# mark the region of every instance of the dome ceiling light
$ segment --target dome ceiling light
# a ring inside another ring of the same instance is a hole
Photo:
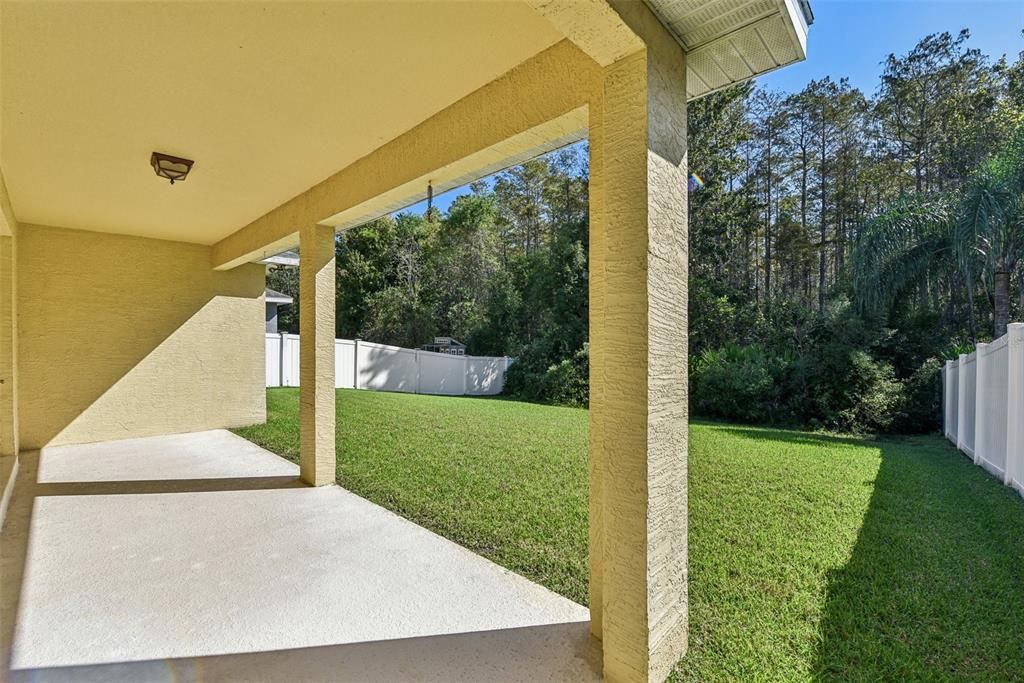
[[[177,181],[184,181],[190,171],[194,161],[178,157],[157,152],[153,152],[151,156],[150,162],[157,176],[168,179],[172,185]]]

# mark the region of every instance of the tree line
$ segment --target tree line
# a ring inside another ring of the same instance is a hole
[[[876,91],[865,94],[842,78],[814,80],[797,93],[778,93],[747,84],[693,103],[690,113],[690,164],[705,185],[690,195],[691,400],[695,412],[723,418],[808,425],[847,431],[889,430],[924,431],[937,427],[941,362],[975,342],[1003,333],[1007,320],[1024,316],[1024,272],[1018,255],[1024,247],[1023,187],[1012,170],[1024,115],[1024,57],[993,59],[970,47],[969,32],[930,34],[904,55],[891,55],[882,63]]]
[[[1020,128],[1024,121],[1024,56],[994,59],[971,47],[969,33],[927,35],[910,51],[884,60],[876,90],[868,95],[841,78],[814,80],[798,93],[780,93],[746,83],[692,102],[689,108],[689,163],[692,174],[689,208],[691,407],[695,415],[846,430],[928,430],[938,418],[938,365],[969,343],[996,335],[1010,318],[1024,318],[1024,214],[1014,166],[1023,158]],[[468,344],[470,354],[517,356],[508,391],[525,399],[584,405],[587,398],[587,149],[581,142],[476,183],[445,212],[388,216],[342,234],[337,242],[338,335],[414,347],[437,335],[451,335]],[[295,294],[297,273],[274,268],[269,286]],[[283,311],[281,325],[297,329],[297,306]]]

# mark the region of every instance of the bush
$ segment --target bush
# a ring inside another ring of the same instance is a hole
[[[528,347],[507,370],[503,394],[521,400],[567,406],[587,406],[589,398],[588,384],[589,374],[589,358],[588,347],[585,343],[572,357],[553,364],[547,362],[547,356],[538,345]]]
[[[904,383],[902,404],[893,425],[896,431],[908,433],[923,433],[935,431],[940,427],[942,392],[940,372],[944,364],[938,359],[933,358],[924,362]]]
[[[816,402],[821,412],[820,418],[826,428],[851,433],[885,432],[890,430],[902,401],[902,388],[891,365],[873,359],[866,352],[857,350],[849,353],[849,363],[844,372],[823,380],[829,384],[816,386]]]
[[[756,345],[744,346],[728,345],[722,348],[706,350],[691,363],[690,376],[690,408],[698,415],[751,422],[771,422],[779,419],[780,393],[784,378],[792,364],[791,357],[771,355]]]

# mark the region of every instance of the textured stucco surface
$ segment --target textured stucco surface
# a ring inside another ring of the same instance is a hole
[[[214,265],[221,269],[294,246],[299,227],[316,223],[344,224],[344,213],[411,184],[418,185],[421,196],[425,196],[427,180],[432,180],[438,188],[455,179],[469,180],[471,172],[491,168],[495,170],[528,152],[540,152],[551,139],[581,130],[585,125],[582,115],[600,71],[595,62],[568,40],[563,40],[383,145],[371,153],[214,245]]]
[[[210,269],[210,248],[204,246],[22,224],[18,238],[19,360],[18,408],[22,449],[256,423],[265,419],[263,316],[264,266],[253,264],[225,273]]]
[[[302,480],[316,487],[335,482],[336,457],[335,426],[335,297],[335,232],[333,228],[311,224],[300,229],[300,450]]]
[[[209,432],[50,448],[25,454],[25,467],[3,537],[2,558],[5,615],[19,602],[12,661],[16,680],[165,680],[172,671],[178,680],[363,681],[597,680],[600,662],[586,636],[588,610],[338,487],[308,487],[298,483],[299,468],[226,431]]]
[[[619,14],[608,2],[589,0],[525,0],[533,9],[545,18],[565,36],[584,51],[600,66],[608,66],[621,59],[644,49],[644,40],[623,20]]]
[[[4,165],[20,221],[207,244],[221,239],[560,40],[557,30],[519,1],[343,2],[185,2],[170,9],[164,2],[5,2],[0,30],[3,60],[0,78]],[[147,164],[152,150],[197,160],[189,180],[172,186],[156,177]]]
[[[0,170],[0,457],[16,458],[19,448],[17,391],[18,375],[17,322],[17,266],[16,251],[19,228],[10,203],[2,170]]]
[[[646,48],[605,68],[600,115],[602,131],[590,140],[599,164],[597,177],[590,178],[602,216],[590,229],[603,231],[592,251],[591,267],[599,273],[591,285],[601,306],[598,323],[596,383],[600,386],[592,417],[600,443],[592,449],[599,470],[600,568],[604,674],[609,681],[662,680],[686,651],[687,619],[687,323],[686,126],[685,59],[680,47],[644,6],[638,3],[613,3],[625,22],[644,40]]]

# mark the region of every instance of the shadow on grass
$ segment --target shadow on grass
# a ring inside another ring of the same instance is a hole
[[[692,423],[714,428],[742,438],[800,445],[825,446],[847,445],[861,447],[868,445],[875,445],[874,441],[868,437],[846,436],[773,428],[769,429],[750,426],[737,426],[724,423],[706,422],[701,421]]]
[[[1009,680],[1024,677],[1024,501],[935,436],[875,441],[883,456],[870,503],[851,556],[843,568],[829,572],[816,673],[823,680]]]

